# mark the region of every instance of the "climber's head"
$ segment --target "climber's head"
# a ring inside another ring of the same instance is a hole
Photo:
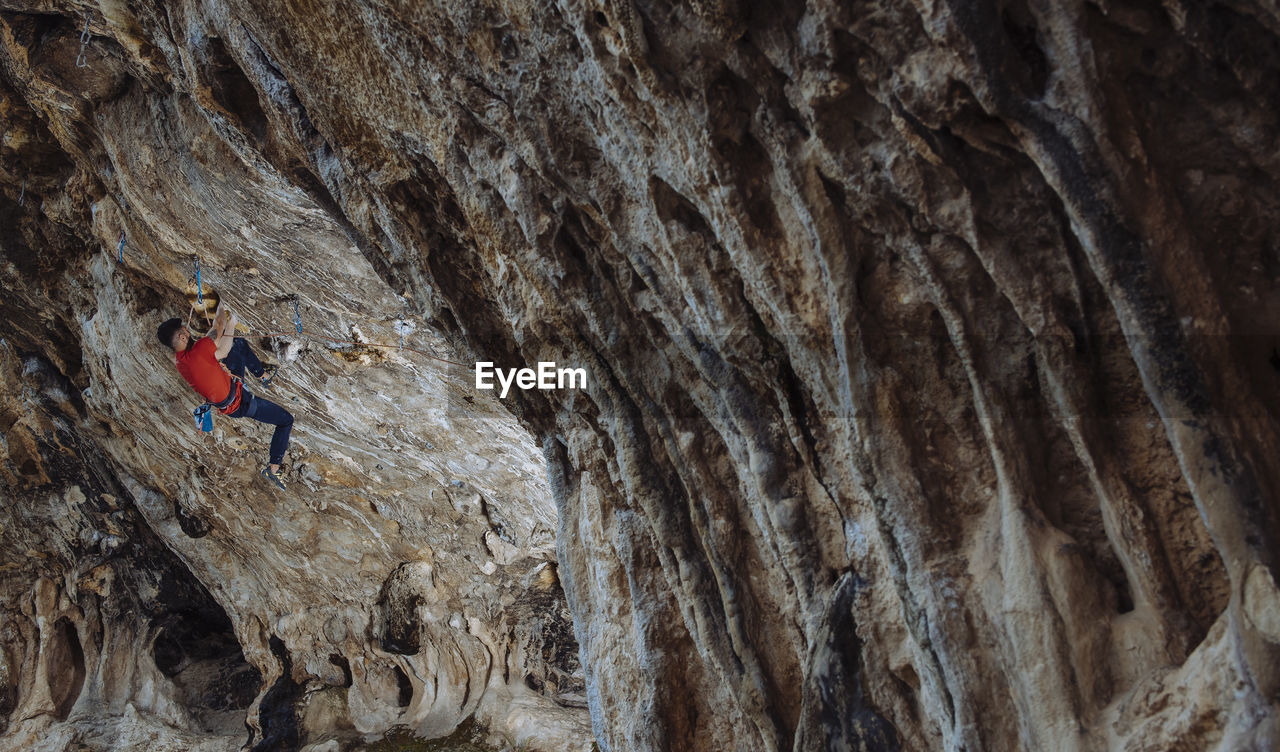
[[[190,344],[190,336],[185,326],[184,327],[180,318],[171,318],[160,325],[157,331],[157,335],[160,342],[176,351],[185,350]]]

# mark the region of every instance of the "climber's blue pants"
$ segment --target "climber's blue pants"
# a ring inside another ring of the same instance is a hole
[[[293,416],[280,406],[270,401],[252,394],[248,389],[243,387],[240,407],[229,416],[235,418],[247,417],[276,427],[270,445],[269,463],[278,465],[282,462],[289,440],[293,423]],[[255,376],[261,376],[264,371],[264,366],[243,338],[235,338],[231,349],[222,362],[233,375],[243,379],[246,368]]]
[[[229,352],[222,360],[228,371],[237,377],[243,379],[246,367],[255,376],[261,376],[264,371],[264,366],[244,338],[233,338],[233,344]]]
[[[269,460],[270,464],[280,464],[287,448],[294,418],[290,413],[275,403],[252,394],[247,388],[243,388],[241,403],[237,410],[229,415],[234,418],[248,417],[263,423],[274,425],[275,429],[271,440]]]

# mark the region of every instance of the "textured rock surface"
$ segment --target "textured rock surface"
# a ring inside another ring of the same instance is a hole
[[[506,405],[541,446],[558,512],[558,565],[581,654],[594,734],[602,749],[1275,749],[1280,657],[1275,441],[1280,260],[1275,190],[1280,15],[1262,2],[696,2],[265,3],[252,0],[81,5],[3,0],[3,181],[9,205],[4,208],[5,335],[16,352],[68,380],[63,399],[39,398],[85,437],[74,467],[24,429],[6,433],[9,480],[28,515],[6,529],[10,561],[5,603],[25,636],[6,640],[9,695],[44,710],[9,713],[10,735],[53,723],[70,691],[19,661],[67,662],[76,645],[56,624],[68,605],[90,555],[73,548],[34,568],[21,550],[59,551],[50,504],[97,521],[103,493],[129,500],[129,523],[171,552],[112,564],[117,581],[152,581],[181,561],[193,600],[225,608],[246,667],[217,629],[201,637],[225,671],[262,671],[266,683],[248,711],[257,740],[290,705],[304,730],[374,732],[401,723],[442,734],[479,706],[469,678],[486,676],[494,726],[568,734],[575,721],[550,700],[575,679],[547,614],[539,570],[552,517],[527,440],[460,375],[412,360],[309,347],[282,386],[300,400],[295,490],[313,473],[320,491],[279,497],[249,489],[257,435],[232,425],[204,445],[186,428],[186,396],[147,343],[152,322],[181,306],[188,254],[198,251],[224,293],[250,306],[262,328],[288,327],[282,295],[297,290],[320,327],[384,342],[398,317],[420,318],[461,354],[509,367],[548,359],[591,369],[587,391],[517,393]],[[220,709],[86,670],[85,686],[112,686],[111,702],[76,701],[68,717],[135,728]],[[111,624],[121,662],[142,667],[145,625],[166,617],[168,600],[112,593],[69,624]],[[488,524],[526,557],[484,574]],[[83,18],[94,35],[84,69],[74,65]],[[124,267],[110,263],[119,230],[132,240]],[[136,615],[99,619],[114,596]],[[413,689],[407,709],[397,705],[398,676]],[[8,399],[28,404],[14,375]]]
[[[122,61],[96,60],[87,70],[6,56],[6,69],[6,166],[27,180],[23,204],[4,207],[6,483],[15,517],[4,528],[8,748],[135,748],[144,744],[183,750],[205,737],[208,748],[285,748],[336,739],[345,745],[402,726],[421,736],[443,736],[474,713],[502,739],[548,749],[579,748],[591,742],[582,683],[567,612],[553,565],[555,514],[542,460],[528,435],[496,401],[472,392],[467,371],[405,351],[341,345],[343,339],[397,343],[396,323],[417,318],[411,305],[388,288],[326,210],[215,129],[220,125],[183,93],[153,91],[131,80]],[[217,418],[214,436],[202,437],[190,425],[195,399],[155,341],[154,328],[164,317],[187,314],[191,253],[200,255],[204,293],[228,299],[260,331],[293,329],[285,294],[297,294],[307,329],[332,334],[337,341],[274,339],[280,376],[270,395],[297,415],[285,494],[274,494],[257,476],[270,434],[256,423]],[[7,55],[38,43],[58,16],[4,15]],[[112,101],[63,111],[62,97],[79,98],[84,83],[111,89]],[[128,235],[123,264],[96,246],[96,232]],[[448,347],[424,330],[409,333],[408,346],[448,355]],[[75,666],[77,688],[52,691],[52,706],[41,687]],[[105,195],[90,165],[120,164]],[[98,128],[103,137],[75,146],[66,129]]]

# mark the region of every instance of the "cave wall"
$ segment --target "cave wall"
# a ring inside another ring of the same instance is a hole
[[[156,538],[106,458],[76,425],[86,409],[77,392],[49,361],[36,354],[19,355],[7,341],[0,348],[0,418],[7,461],[2,473],[6,502],[0,547],[5,553],[0,636],[0,737],[8,749],[65,749],[80,741],[104,750],[137,747],[156,738],[189,749],[222,750],[239,748],[219,741],[217,737],[243,737],[244,719],[262,678],[258,670],[247,662],[226,613],[182,561]],[[77,729],[64,722],[76,716],[86,719]]]
[[[149,263],[127,265],[129,288],[180,288],[187,253],[220,254],[221,270],[262,269],[244,288],[265,303],[281,296],[291,264],[312,258],[313,308],[338,330],[371,313],[389,322],[399,302],[342,310],[343,300],[399,296],[458,357],[514,366],[549,360],[590,369],[587,391],[517,393],[503,405],[540,444],[556,506],[558,567],[578,642],[594,736],[602,749],[1272,749],[1277,742],[1276,407],[1280,245],[1273,227],[1279,15],[1266,4],[1246,2],[694,2],[263,3],[250,0],[82,5],[4,1],[0,35],[10,131],[0,163],[8,201],[28,174],[41,206],[25,235],[57,247],[55,227],[99,251],[5,256],[34,291],[6,320],[79,385],[100,389],[104,345],[45,320],[62,278],[103,296],[116,232],[141,240]],[[73,66],[83,18],[93,32],[85,69]],[[195,569],[221,575],[228,564],[210,557]],[[249,659],[275,663],[260,636]]]
[[[0,566],[25,572],[32,557],[53,557],[60,539],[45,527],[84,527],[108,494],[149,535],[130,544],[147,563],[157,557],[203,588],[204,600],[169,607],[193,623],[119,606],[117,656],[84,678],[84,699],[63,713],[27,703],[40,694],[41,670],[13,671],[9,687],[17,698],[1,747],[124,749],[144,742],[159,750],[351,746],[397,731],[424,737],[445,736],[472,717],[494,743],[559,750],[591,745],[582,674],[554,558],[555,512],[541,457],[529,435],[501,405],[455,378],[449,344],[422,326],[414,304],[388,287],[357,248],[349,227],[232,133],[218,114],[170,87],[157,88],[123,59],[75,67],[79,31],[65,61],[54,42],[69,17],[5,11],[0,17],[4,43],[5,183],[18,186],[0,212],[5,355],[21,363],[37,357],[76,407],[28,398],[37,383],[19,367],[2,382],[16,400],[6,445],[3,494],[17,509],[50,504],[15,518]],[[298,418],[284,472],[291,489],[279,495],[258,477],[270,432],[251,422],[217,418],[210,437],[195,432],[190,412],[199,401],[172,369],[172,354],[155,342],[156,325],[198,307],[192,255],[201,260],[203,307],[227,300],[254,332],[295,332],[289,296],[296,296],[305,326],[327,337],[248,336],[263,357],[282,365],[277,383],[263,395],[282,404]],[[4,598],[4,621],[42,635],[60,618],[22,609],[49,581],[72,583],[95,566],[114,571],[135,566],[121,551],[104,552],[101,560],[75,549],[10,582]],[[106,478],[91,489],[62,470],[40,470],[62,452],[95,455]],[[184,645],[204,640],[235,650],[255,679],[235,684],[210,655],[190,657]],[[248,692],[248,699],[205,724],[195,688]],[[100,595],[82,588],[69,594],[68,625],[90,631]],[[33,637],[14,649],[14,660],[43,661],[46,651],[65,656],[69,648]],[[218,96],[242,96],[234,81],[216,89]],[[78,437],[74,445],[59,439],[45,423]],[[200,623],[216,621],[215,637],[202,637]],[[145,682],[118,675],[145,666]],[[72,106],[87,84],[97,98]]]

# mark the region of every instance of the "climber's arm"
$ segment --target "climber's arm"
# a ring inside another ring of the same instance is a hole
[[[216,347],[215,357],[220,360],[228,354],[233,344],[236,320],[229,308],[225,308],[220,305],[214,319],[213,325],[208,336],[213,337]]]

